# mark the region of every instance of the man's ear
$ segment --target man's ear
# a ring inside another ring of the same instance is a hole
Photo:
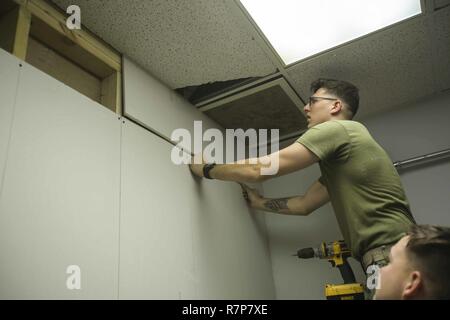
[[[402,299],[416,299],[420,297],[421,290],[422,292],[423,290],[423,277],[420,271],[415,271],[411,272],[406,281],[405,287],[403,289],[402,295]]]
[[[335,115],[338,114],[341,110],[342,112],[344,107],[343,104],[340,100],[338,100],[333,103],[330,111],[332,115]]]

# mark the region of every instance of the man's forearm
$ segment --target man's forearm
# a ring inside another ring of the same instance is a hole
[[[249,183],[262,182],[264,176],[261,176],[260,172],[261,168],[261,164],[239,164],[233,163],[231,164],[219,164],[214,167],[209,173],[212,178],[220,180],[229,181],[233,181],[241,183]]]

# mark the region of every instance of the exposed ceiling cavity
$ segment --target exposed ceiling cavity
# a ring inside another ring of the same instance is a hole
[[[219,95],[253,82],[256,80],[260,79],[260,77],[256,78],[248,78],[240,79],[225,81],[219,81],[203,85],[195,86],[190,86],[183,88],[176,89],[176,91],[184,97],[188,101],[195,105],[202,103],[202,102],[213,98]]]
[[[204,113],[214,120],[222,124],[223,128],[244,129],[278,129],[280,138],[306,128],[307,122],[299,108],[301,108],[301,100],[295,98],[293,90],[289,87],[284,79],[278,79],[273,81],[266,83],[259,88],[255,88],[244,91],[234,96],[224,99],[224,103],[214,107],[211,105],[203,109]]]

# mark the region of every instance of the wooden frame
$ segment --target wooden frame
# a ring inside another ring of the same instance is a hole
[[[10,30],[14,27],[14,36],[13,43],[8,50],[22,60],[27,60],[28,42],[31,38],[48,47],[71,63],[78,66],[82,70],[100,79],[100,96],[95,100],[120,115],[122,114],[122,87],[121,83],[122,61],[120,53],[85,29],[73,30],[68,29],[66,25],[67,16],[62,10],[43,0],[12,0],[19,6],[8,14],[14,15],[8,21]]]
[[[18,9],[17,24],[16,26],[15,39],[13,47],[13,51],[12,53],[21,59],[25,59],[27,48],[28,37],[30,26],[31,19],[31,15],[29,11],[21,5]]]

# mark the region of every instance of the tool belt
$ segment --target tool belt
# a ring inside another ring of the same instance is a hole
[[[363,256],[361,260],[361,262],[364,272],[366,272],[368,267],[371,265],[376,264],[382,267],[388,263],[389,263],[389,256],[390,250],[393,245],[394,244],[389,244],[391,245],[384,245],[367,251]]]

